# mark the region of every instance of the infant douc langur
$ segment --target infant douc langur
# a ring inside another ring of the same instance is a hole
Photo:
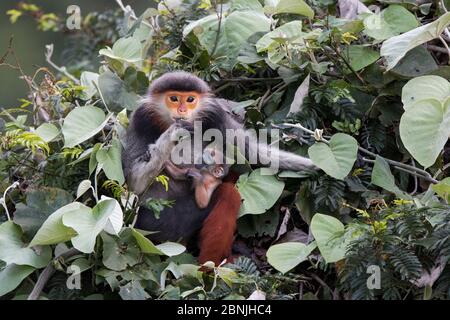
[[[185,180],[192,179],[195,193],[195,200],[198,207],[202,209],[207,207],[211,199],[212,194],[221,183],[223,179],[228,173],[230,165],[226,163],[224,156],[220,151],[213,147],[206,147],[203,152],[201,164],[187,165],[176,166],[172,161],[166,161],[165,168],[169,175],[176,180]]]

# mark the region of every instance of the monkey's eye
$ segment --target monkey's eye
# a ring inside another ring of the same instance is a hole
[[[195,101],[195,97],[191,96],[190,96],[185,100],[189,103],[191,103]]]
[[[224,169],[222,167],[218,167],[213,170],[213,175],[218,178],[222,176],[223,176],[224,172]]]
[[[178,100],[177,96],[171,96],[169,97],[170,101],[175,102],[179,101]]]

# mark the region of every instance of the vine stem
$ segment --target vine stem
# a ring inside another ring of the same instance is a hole
[[[42,292],[46,284],[51,277],[56,271],[54,264],[60,259],[67,259],[81,252],[76,249],[72,248],[67,251],[61,254],[51,261],[49,263],[39,276],[37,281],[32,291],[26,300],[37,300]]]
[[[377,156],[384,159],[387,162],[392,165],[397,169],[411,174],[418,177],[422,178],[434,184],[439,183],[436,179],[431,176],[431,174],[426,171],[416,167],[383,157],[360,146],[357,147],[359,151],[365,154],[376,158]],[[301,130],[309,134],[314,137],[314,131],[307,128],[298,123],[297,124],[283,123],[282,126],[300,129]],[[329,144],[328,140],[322,137],[321,136],[320,141]]]

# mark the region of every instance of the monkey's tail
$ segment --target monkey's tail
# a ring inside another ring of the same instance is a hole
[[[282,169],[295,171],[308,170],[318,170],[319,168],[314,165],[312,161],[308,158],[295,154],[291,152],[280,150],[279,148],[270,146],[266,144],[260,143],[247,143],[247,148],[246,152],[247,159],[251,158],[256,155],[259,156],[257,160],[258,164],[266,167],[270,167],[277,170]]]

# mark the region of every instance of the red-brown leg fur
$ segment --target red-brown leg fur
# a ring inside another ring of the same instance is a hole
[[[241,202],[240,195],[233,182],[224,182],[215,190],[214,197],[215,204],[211,212],[203,224],[202,230],[200,232],[200,247],[199,262],[204,263],[208,261],[213,261],[217,266],[226,258],[230,256],[235,232],[237,219]]]

